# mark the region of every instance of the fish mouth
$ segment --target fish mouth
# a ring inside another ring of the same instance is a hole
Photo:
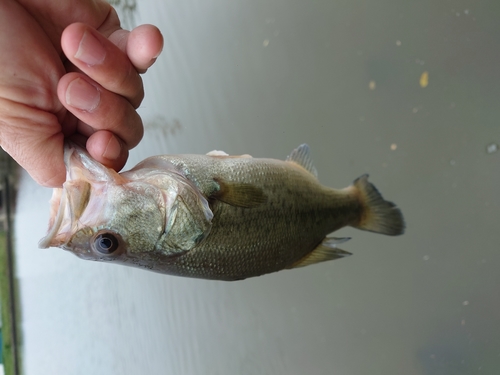
[[[50,211],[49,228],[47,234],[39,242],[39,248],[58,247],[62,247],[67,244],[74,232],[74,224],[76,224],[87,206],[91,189],[90,175],[87,171],[88,165],[92,165],[92,161],[85,163],[90,157],[84,150],[69,142],[65,144],[64,153],[64,160],[66,168],[66,181],[61,188],[54,188],[50,203]]]
[[[49,228],[46,236],[41,239],[38,244],[39,248],[57,247],[67,242],[67,236],[63,239],[60,230],[63,225],[64,220],[67,215],[67,196],[66,189],[62,188],[55,188],[50,202],[50,215]]]
[[[54,189],[53,195],[50,201],[51,213],[49,223],[49,229],[47,234],[39,243],[39,248],[56,247],[61,247],[68,242],[73,234],[78,230],[81,225],[79,223],[89,203],[92,187],[90,182],[85,180],[69,180],[64,183],[62,188]]]
[[[68,241],[71,235],[70,233],[63,233],[69,230],[62,231],[63,227],[71,228],[71,223],[68,223],[70,216],[70,202],[68,202],[68,184],[74,177],[74,173],[71,172],[74,164],[74,153],[75,149],[72,144],[66,143],[64,149],[64,160],[66,168],[66,181],[61,188],[54,188],[52,196],[49,202],[50,206],[50,212],[49,227],[46,236],[41,239],[38,244],[39,248],[60,247]]]
[[[98,204],[103,200],[94,199],[94,203],[90,204],[92,193],[96,196],[103,196],[108,184],[126,183],[126,180],[113,170],[107,168],[93,159],[84,149],[70,142],[66,142],[64,149],[64,160],[66,168],[66,180],[61,188],[54,189],[50,204],[50,211],[49,228],[46,236],[39,241],[39,248],[60,247],[64,249],[75,233],[89,222],[97,223],[103,220]]]

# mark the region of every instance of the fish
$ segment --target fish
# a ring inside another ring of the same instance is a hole
[[[64,152],[67,177],[62,187],[54,189],[50,204],[49,232],[39,242],[39,248],[58,247],[71,252],[82,259],[127,265],[165,274],[195,278],[230,281],[241,280],[286,269],[293,269],[345,257],[352,254],[338,247],[349,238],[332,237],[332,233],[346,226],[391,236],[404,234],[405,226],[403,215],[394,203],[385,200],[364,174],[344,189],[333,189],[320,184],[308,145],[304,144],[293,150],[285,160],[254,158],[249,155],[232,156],[222,151],[212,151],[205,155],[190,154],[153,156],[144,160],[128,171],[119,173],[95,161],[83,148],[67,142]]]

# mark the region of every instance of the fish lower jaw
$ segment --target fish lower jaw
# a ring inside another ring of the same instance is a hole
[[[54,189],[52,197],[50,201],[50,207],[51,205],[50,213],[49,228],[46,236],[41,239],[38,244],[39,248],[46,248],[56,246],[52,243],[59,233],[63,222],[66,215],[67,196],[65,190],[60,188]]]

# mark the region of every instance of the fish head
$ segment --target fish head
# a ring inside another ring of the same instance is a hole
[[[57,247],[70,251],[82,259],[101,261],[112,261],[125,264],[141,266],[145,258],[144,254],[153,253],[159,237],[164,231],[168,211],[167,202],[175,201],[175,185],[167,192],[144,181],[131,180],[93,160],[83,149],[73,145],[67,145],[65,149],[65,160],[67,175],[66,181],[61,188],[54,189],[50,204],[51,208],[48,233],[39,243],[40,248]]]

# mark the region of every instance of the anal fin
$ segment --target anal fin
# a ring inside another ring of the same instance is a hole
[[[307,266],[313,264],[336,259],[342,258],[353,254],[346,251],[342,250],[337,247],[338,244],[345,242],[351,238],[344,238],[328,237],[323,240],[321,244],[317,246],[314,250],[298,261],[287,267],[289,269]]]

